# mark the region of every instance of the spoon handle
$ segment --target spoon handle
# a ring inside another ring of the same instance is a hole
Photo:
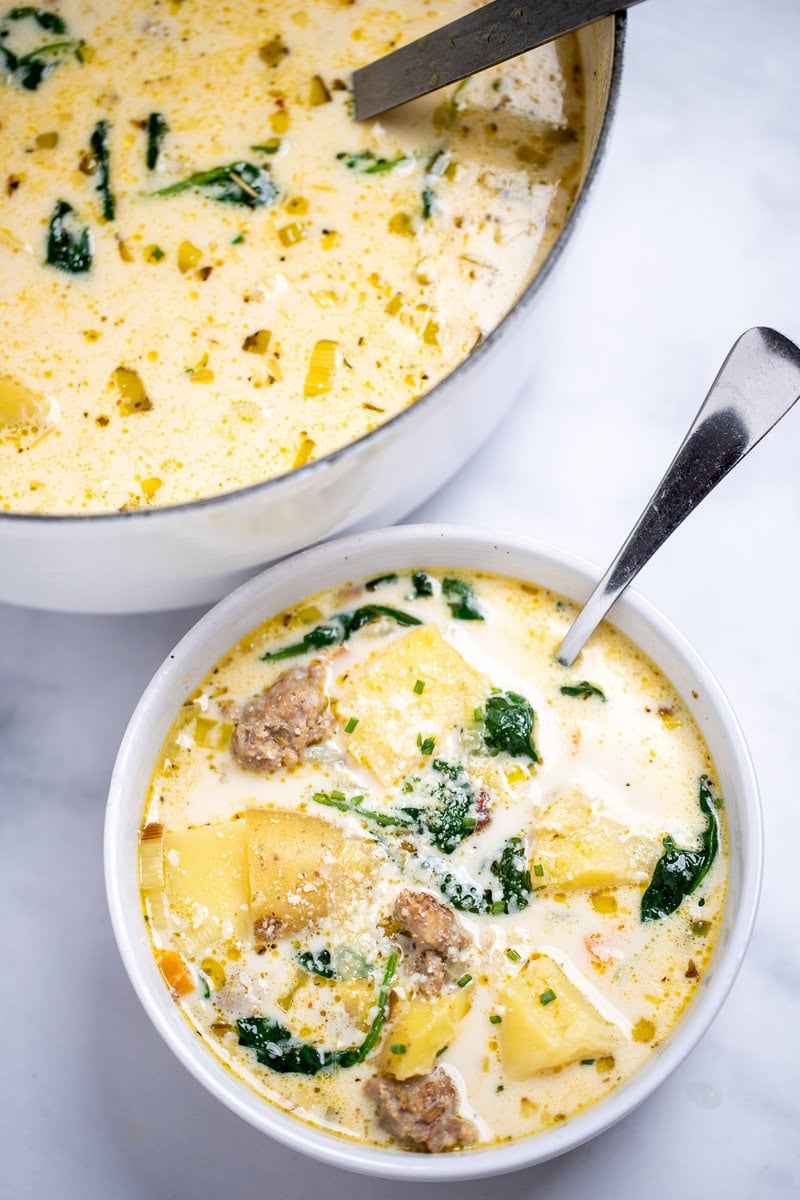
[[[728,354],[682,444],[639,519],[604,576],[576,618],[555,654],[562,665],[570,666],[613,603],[674,530],[794,405],[800,396],[800,349],[784,336],[769,328],[752,328],[740,336]]]

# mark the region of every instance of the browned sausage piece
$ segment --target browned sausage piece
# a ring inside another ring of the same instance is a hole
[[[458,921],[452,908],[428,893],[404,889],[398,896],[394,906],[394,916],[407,930],[420,950],[433,950],[444,958],[453,958],[468,948],[470,940]]]
[[[322,690],[323,669],[318,663],[306,669],[294,668],[282,673],[266,693],[254,697],[245,703],[234,729],[231,744],[232,754],[240,765],[251,770],[269,772],[296,765],[306,747],[324,740],[333,733],[334,721],[327,709],[327,699]]]
[[[475,1125],[457,1115],[458,1095],[449,1075],[438,1066],[432,1073],[403,1081],[381,1076],[372,1077],[365,1085],[366,1094],[376,1105],[378,1123],[400,1142],[422,1148],[430,1152],[440,1152],[474,1143],[477,1137]]]

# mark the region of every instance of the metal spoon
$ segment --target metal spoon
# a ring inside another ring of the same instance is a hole
[[[800,396],[800,349],[784,336],[769,328],[752,328],[739,337],[726,358],[680,448],[639,519],[604,576],[576,618],[556,653],[557,662],[569,667],[612,605],[670,534],[795,404]]]
[[[355,120],[369,119],[389,109],[504,61],[641,1],[637,0],[538,0],[535,4],[518,0],[495,0],[354,72]]]

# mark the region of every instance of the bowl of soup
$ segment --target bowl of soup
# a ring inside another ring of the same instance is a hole
[[[198,1080],[242,1118],[291,1147],[338,1166],[388,1177],[431,1180],[479,1177],[544,1161],[602,1132],[638,1104],[679,1064],[708,1026],[734,981],[752,929],[762,869],[758,791],[743,736],[719,686],[699,656],[650,604],[631,590],[569,670],[553,654],[600,572],[565,553],[526,539],[462,527],[412,526],[356,535],[304,552],[251,580],[202,618],[164,663],[140,702],[122,744],[111,784],[106,827],[106,879],[113,927],[131,981],[160,1034]]]
[[[0,16],[4,113],[0,136],[5,181],[0,212],[0,600],[81,611],[131,611],[214,600],[262,564],[345,529],[395,520],[424,499],[475,451],[524,385],[549,315],[534,303],[579,213],[604,144],[619,79],[623,23],[617,16],[363,125],[352,120],[352,70],[475,5],[456,0],[441,14],[423,0],[402,5],[318,3],[166,4],[65,0],[50,11],[18,6]]]

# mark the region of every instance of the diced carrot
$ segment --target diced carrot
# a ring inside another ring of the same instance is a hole
[[[158,955],[158,966],[175,999],[188,995],[195,989],[194,980],[180,955],[174,951],[165,951]]]

